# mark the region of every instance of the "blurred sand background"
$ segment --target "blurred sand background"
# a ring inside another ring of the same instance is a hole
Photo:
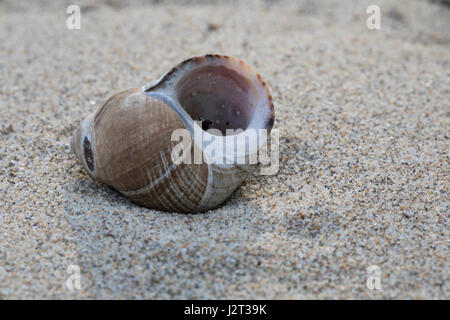
[[[418,1],[211,1],[24,1],[0,0],[0,298],[91,298],[256,298],[260,299],[337,298],[449,299],[449,211],[450,7],[442,2]],[[91,179],[68,149],[74,128],[116,91],[150,83],[186,57],[217,52],[238,57],[255,67],[272,88],[276,116],[275,127],[280,130],[280,171],[274,176],[251,176],[226,204],[205,214],[184,215],[152,211],[133,204],[117,192]],[[81,30],[66,29],[66,8],[70,3],[81,6]],[[366,29],[366,8],[372,3],[381,7],[381,30]],[[80,266],[82,290],[69,291],[65,284],[68,265]],[[366,285],[368,266],[378,265],[381,273],[381,290],[369,290]]]

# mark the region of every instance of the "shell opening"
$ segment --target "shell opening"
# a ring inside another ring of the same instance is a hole
[[[177,98],[181,105],[194,121],[202,121],[202,130],[217,129],[221,131],[223,135],[227,134],[226,129],[239,129],[246,130],[250,123],[255,109],[255,94],[252,89],[252,85],[251,81],[234,70],[223,65],[207,65],[192,69],[178,81],[175,89]]]
[[[193,122],[201,121],[203,130],[215,129],[223,135],[238,135],[243,131],[250,129],[266,129],[270,131],[273,125],[274,117],[272,99],[269,91],[259,75],[246,63],[236,58],[211,54],[191,58],[182,62],[176,66],[154,84],[143,88],[144,93],[159,99],[171,106],[180,116],[188,129],[192,132],[195,126]],[[227,129],[232,129],[231,133]]]

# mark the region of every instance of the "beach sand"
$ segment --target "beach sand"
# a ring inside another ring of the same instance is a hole
[[[24,1],[2,0],[0,8],[0,298],[106,299],[111,298],[264,299],[361,298],[449,299],[449,210],[450,12],[448,5],[424,1],[247,1],[243,2],[147,1]],[[258,70],[271,88],[275,106],[275,127],[280,133],[280,169],[275,176],[252,175],[220,208],[205,213],[188,215],[160,212],[139,207],[117,192],[91,178],[70,151],[69,143],[75,127],[116,91],[149,84],[188,56],[217,53],[239,57]],[[381,7],[381,30],[368,30],[366,8],[374,2]],[[81,6],[81,30],[68,30],[66,8],[70,3]],[[81,289],[70,290],[66,285],[69,265],[80,266]],[[378,266],[381,288],[372,290],[367,285],[369,266]]]

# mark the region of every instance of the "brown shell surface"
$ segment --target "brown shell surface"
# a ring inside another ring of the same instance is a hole
[[[208,166],[204,164],[174,165],[171,158],[171,150],[179,141],[170,141],[173,130],[185,127],[176,113],[168,106],[159,100],[143,94],[140,89],[130,89],[112,96],[98,111],[94,117],[94,127],[96,166],[96,175],[98,179],[123,193],[132,200],[147,207],[161,210],[187,212],[194,210],[202,200],[208,180]]]

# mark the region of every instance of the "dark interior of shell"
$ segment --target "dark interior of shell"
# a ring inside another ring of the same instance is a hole
[[[192,70],[181,78],[176,87],[176,93],[179,101],[182,106],[194,121],[202,121],[202,129],[207,130],[212,128],[220,130],[223,135],[227,134],[226,129],[240,129],[245,130],[249,125],[255,107],[253,102],[254,98],[250,81],[235,71],[222,65],[207,65]]]

